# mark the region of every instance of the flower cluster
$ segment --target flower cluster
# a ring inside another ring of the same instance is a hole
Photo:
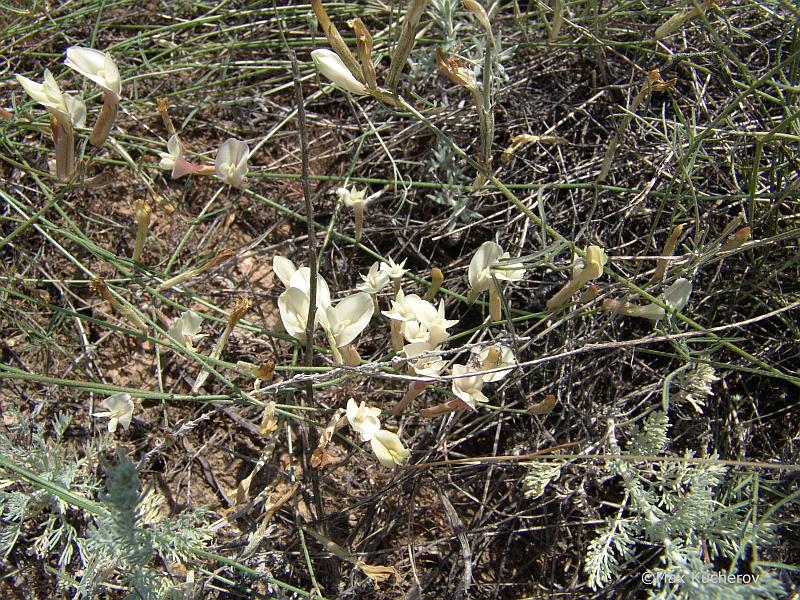
[[[87,111],[82,98],[63,93],[51,72],[45,69],[43,83],[37,83],[21,75],[16,76],[17,80],[31,97],[46,108],[51,115],[51,127],[56,151],[55,172],[59,180],[68,180],[75,173],[75,151],[74,128],[84,127]],[[104,103],[88,141],[96,147],[102,147],[110,132],[116,116],[118,103],[121,97],[122,86],[117,66],[109,54],[89,48],[74,46],[67,49],[66,54],[65,65],[91,80],[104,90]]]
[[[347,365],[360,362],[352,344],[368,325],[374,313],[373,301],[368,293],[360,292],[347,297],[334,305],[331,300],[329,287],[323,278],[317,273],[314,321],[311,327],[312,333],[320,324],[325,331],[335,361],[341,364],[345,362],[343,356],[348,356]],[[278,305],[282,322],[287,333],[299,341],[305,341],[309,315],[311,280],[311,270],[307,267],[297,268],[290,260],[276,255],[273,259],[273,270],[287,289],[279,296]]]
[[[372,450],[382,465],[391,468],[404,463],[410,455],[410,451],[403,446],[402,442],[397,434],[381,428],[381,424],[378,417],[381,413],[381,409],[374,407],[367,407],[365,402],[358,403],[351,397],[347,402],[346,417],[351,427],[359,436],[362,442],[370,442]]]
[[[195,164],[186,159],[183,146],[177,134],[172,134],[167,143],[167,152],[160,153],[161,160],[159,165],[162,169],[171,171],[171,178],[176,179],[190,174],[201,175],[214,174],[225,183],[235,188],[242,188],[248,168],[249,147],[245,142],[232,138],[225,141],[218,150],[214,166]]]

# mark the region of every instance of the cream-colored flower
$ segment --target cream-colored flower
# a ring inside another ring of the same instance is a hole
[[[345,187],[340,187],[336,189],[336,193],[341,201],[349,208],[364,207],[371,201],[371,198],[366,197],[367,188],[359,191],[354,187],[349,189]]]
[[[692,291],[692,285],[690,281],[684,278],[680,278],[675,281],[665,290],[661,296],[662,302],[676,311],[681,311],[687,304]],[[640,308],[638,312],[635,316],[646,318],[653,321],[658,321],[665,316],[665,310],[653,302]]]
[[[402,321],[401,330],[405,339],[409,344],[420,343],[427,343],[430,338],[430,333],[427,327],[417,320]]]
[[[296,268],[292,261],[282,256],[275,256],[273,259],[273,271],[287,288],[294,287],[299,289],[309,295],[311,271],[308,267],[304,267]],[[317,275],[317,294],[316,300],[317,308],[328,308],[331,304],[330,291],[327,283],[318,272]]]
[[[367,95],[368,91],[364,85],[356,79],[338,55],[334,52],[328,49],[316,49],[311,52],[312,59],[319,73],[323,75],[331,81],[335,86],[339,88],[357,95]]]
[[[41,84],[33,81],[28,78],[21,75],[16,75],[16,79],[30,96],[65,124],[72,123],[70,112],[64,95],[55,79],[49,70],[45,69],[44,74],[44,80]]]
[[[75,96],[65,93],[64,98],[70,118],[73,126],[79,128],[83,128],[86,122],[87,112],[86,105],[80,97]]]
[[[479,402],[483,403],[488,402],[488,398],[481,391],[485,381],[479,373],[469,372],[465,365],[458,364],[454,364],[452,368],[452,375],[455,377],[452,381],[452,389],[453,393],[472,409],[476,409],[476,403]]]
[[[102,404],[108,411],[93,413],[93,417],[109,417],[108,431],[112,433],[116,432],[118,425],[122,425],[124,429],[128,428],[132,419],[134,404],[129,393],[120,392],[106,398]]]
[[[86,47],[73,46],[67,49],[65,64],[101,87],[113,103],[119,102],[122,85],[117,66],[109,54]]]
[[[377,294],[388,284],[390,279],[387,273],[380,270],[380,263],[376,261],[370,268],[367,275],[360,274],[360,276],[364,282],[355,286],[361,291],[371,294]]]
[[[480,246],[471,260],[468,271],[468,279],[470,287],[472,293],[478,293],[489,289],[492,283],[492,268],[497,262],[503,252],[502,248],[494,242],[487,241]]]
[[[510,258],[510,254],[508,252],[504,252],[498,259],[493,268],[492,271],[498,280],[513,281],[511,282],[523,280],[526,270],[521,262],[509,262]]]
[[[475,299],[481,293],[489,289],[493,283],[493,275],[497,280],[518,281],[522,279],[526,271],[521,263],[510,263],[510,254],[503,251],[502,247],[491,241],[487,241],[480,246],[471,260],[468,271],[468,279],[470,287],[470,298]]]
[[[409,364],[417,375],[424,376],[435,377],[441,374],[448,362],[437,356],[423,356],[426,354],[440,350],[440,347],[435,347],[427,342],[406,344],[403,348],[404,355],[410,360]]]
[[[221,180],[235,188],[241,188],[248,169],[249,146],[244,142],[233,138],[229,138],[223,143],[218,152],[215,161],[215,170],[216,174]]]
[[[365,402],[361,401],[360,406],[353,398],[349,398],[347,405],[346,416],[350,425],[359,435],[362,442],[370,441],[380,429],[380,422],[378,418],[381,412],[380,408],[372,407],[367,407]]]
[[[200,339],[207,336],[199,333],[203,321],[201,316],[192,310],[189,310],[182,313],[178,319],[174,320],[168,331],[169,336],[185,346],[192,351],[196,351],[194,344]]]
[[[381,429],[376,432],[370,441],[372,449],[381,464],[386,467],[391,468],[404,463],[410,455],[410,451],[403,446],[402,442],[397,434],[386,430]]]
[[[310,299],[307,291],[296,287],[289,287],[286,291],[281,294],[278,299],[278,303],[279,311],[284,328],[289,335],[302,342],[306,340],[306,329],[308,318]],[[317,324],[317,320],[315,316],[313,328],[315,329]]]
[[[585,256],[581,262],[573,268],[573,280],[578,288],[580,288],[591,280],[599,278],[603,273],[603,268],[608,261],[608,257],[602,248],[593,244],[587,248],[585,252]]]
[[[275,275],[279,278],[286,288],[290,287],[290,283],[292,276],[296,273],[297,269],[291,260],[281,256],[277,255],[273,257],[272,269]]]
[[[408,271],[403,268],[407,260],[406,258],[398,264],[392,258],[388,258],[388,262],[381,262],[380,266],[380,270],[386,273],[390,279],[400,279]]]
[[[160,163],[160,168],[167,170],[171,170],[171,178],[176,179],[192,173],[196,173],[199,167],[191,163],[185,159],[183,146],[177,134],[173,134],[169,139],[167,143],[167,153],[159,153],[161,158]]]
[[[329,307],[320,313],[320,320],[323,326],[328,331],[335,341],[337,348],[341,348],[352,342],[367,327],[374,313],[374,307],[371,297],[367,293],[359,292],[344,299],[334,306]]]
[[[391,301],[391,308],[387,311],[382,311],[382,315],[394,320],[400,321],[415,320],[414,304],[422,299],[418,296],[413,294],[406,296],[401,288],[395,299]]]

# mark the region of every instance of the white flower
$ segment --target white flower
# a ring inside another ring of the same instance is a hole
[[[160,168],[167,170],[171,170],[171,178],[176,179],[197,171],[197,167],[185,159],[183,147],[177,134],[173,134],[169,139],[167,145],[168,153],[160,153],[161,160],[160,163]]]
[[[282,322],[287,333],[299,341],[305,341],[310,299],[306,290],[295,287],[289,287],[286,291],[281,294],[278,299],[278,306]],[[314,328],[316,328],[317,321],[315,317]]]
[[[380,429],[374,435],[370,441],[372,449],[381,464],[389,468],[392,468],[405,462],[410,455],[410,451],[403,446],[402,442],[397,434],[386,430]]]
[[[395,263],[393,259],[389,258],[387,263],[381,261],[380,270],[384,272],[392,279],[400,279],[408,271],[403,268],[407,260],[405,259],[399,263]]]
[[[215,162],[215,168],[216,174],[221,180],[235,188],[240,188],[248,168],[247,162],[249,154],[249,147],[245,142],[232,138],[230,138],[222,144],[217,154]]]
[[[586,249],[584,259],[577,265],[573,269],[573,280],[580,288],[591,280],[599,278],[603,273],[603,268],[608,261],[608,257],[602,248],[593,244]]]
[[[471,294],[476,295],[489,289],[492,282],[492,274],[497,280],[518,281],[524,277],[525,269],[521,263],[508,263],[510,256],[509,252],[504,252],[501,246],[490,240],[482,244],[476,252],[469,265],[468,276]]]
[[[365,207],[371,199],[366,197],[367,187],[363,190],[359,191],[354,187],[350,189],[343,187],[336,188],[336,193],[341,201],[348,207],[352,208],[357,207]]]
[[[494,242],[487,241],[480,246],[471,260],[468,271],[468,279],[472,295],[488,290],[492,282],[491,270],[503,253],[502,248]]]
[[[379,269],[380,263],[376,261],[370,268],[367,275],[360,275],[364,282],[355,286],[361,291],[371,294],[376,294],[382,290],[389,282],[389,277],[387,273]]]
[[[134,404],[129,393],[117,393],[105,399],[102,404],[109,410],[92,414],[95,417],[110,417],[108,425],[108,431],[112,433],[116,432],[118,424],[127,429],[131,423],[134,408]]]
[[[201,316],[192,310],[189,310],[182,313],[179,319],[174,320],[168,331],[169,336],[185,346],[192,351],[196,351],[194,345],[197,341],[207,334],[199,334],[203,321]]]
[[[40,84],[33,81],[21,75],[16,75],[16,79],[23,87],[28,94],[37,102],[43,105],[63,123],[72,122],[70,112],[64,95],[55,79],[47,68],[44,72],[44,82]]]
[[[469,373],[466,365],[454,364],[452,368],[452,373],[456,378],[452,379],[452,389],[453,393],[472,409],[476,409],[476,402],[488,403],[488,399],[481,391],[484,383],[483,379],[479,373]]]
[[[420,303],[424,302],[418,295],[412,294],[406,296],[401,288],[395,299],[391,301],[391,310],[387,311],[382,311],[383,315],[391,319],[401,321],[416,320],[416,308]]]
[[[366,87],[356,79],[337,54],[329,49],[316,49],[311,52],[312,59],[318,71],[339,88],[357,95],[368,95]]]
[[[273,271],[287,289],[289,287],[292,276],[296,273],[297,269],[294,265],[292,261],[282,256],[277,255],[273,257],[273,266],[272,264]]]
[[[677,311],[681,311],[687,304],[692,291],[692,285],[690,281],[684,278],[679,278],[666,289],[661,296],[662,302]],[[640,307],[636,312],[635,316],[639,316],[654,321],[658,321],[665,316],[665,310],[654,303]]]
[[[296,268],[292,261],[284,257],[276,255],[273,259],[273,271],[287,289],[291,287],[297,288],[309,295],[310,289],[310,280],[311,272],[308,267],[304,267]],[[327,308],[331,305],[330,292],[327,282],[317,273],[317,291],[316,300],[317,308]]]
[[[70,119],[74,127],[80,128],[84,126],[86,121],[87,111],[85,104],[82,99],[65,93],[64,96],[65,103],[67,107]]]
[[[417,316],[430,332],[430,342],[436,346],[449,337],[448,329],[458,323],[458,320],[446,320],[444,300],[441,300],[437,311],[432,304],[422,299],[422,302],[415,305]]]
[[[117,66],[109,54],[89,48],[76,46],[72,46],[66,50],[67,57],[64,64],[91,80],[104,90],[112,103],[118,102],[121,94],[121,81]]]
[[[494,345],[486,348],[479,352],[478,357],[481,371],[496,369],[507,366],[512,367],[517,364],[515,357],[511,348],[504,345]],[[506,370],[487,373],[481,373],[481,377],[485,383],[498,381],[502,379],[512,372],[514,368],[510,368]]]
[[[498,259],[492,270],[495,276],[499,280],[514,281],[518,281],[522,280],[525,274],[526,270],[521,263],[509,263],[510,255],[508,252],[504,252]]]
[[[368,325],[373,315],[374,305],[368,293],[360,292],[346,298],[333,307],[329,307],[322,311],[320,317],[323,327],[330,332],[338,348],[344,347],[352,342]]]
[[[357,404],[353,398],[349,398],[347,405],[346,416],[350,425],[359,435],[362,442],[370,441],[380,428],[380,422],[378,418],[381,412],[380,408],[371,407],[367,407],[365,401]]]
[[[422,355],[439,350],[439,346],[435,347],[424,341],[423,343],[414,343],[408,344],[403,347],[403,352],[408,359],[414,361],[409,363],[417,375],[434,377],[439,375],[447,365],[447,361],[441,359],[437,356],[418,358]]]
[[[411,344],[416,343],[425,343],[429,341],[430,335],[428,328],[417,320],[410,320],[402,322],[402,332],[405,340]]]

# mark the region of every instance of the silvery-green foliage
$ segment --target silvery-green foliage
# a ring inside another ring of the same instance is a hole
[[[563,462],[548,462],[538,461],[525,464],[528,470],[522,481],[525,496],[530,499],[535,499],[541,496],[544,492],[547,486],[553,481],[557,479],[563,466]]]
[[[57,564],[64,568],[71,563],[77,550],[82,562],[86,551],[85,540],[79,530],[83,521],[79,511],[55,495],[41,489],[23,489],[18,485],[0,491],[0,552],[6,558],[21,541],[33,547],[37,556],[44,559],[57,552]],[[94,466],[103,448],[87,443],[80,454],[63,449],[63,436],[72,419],[67,413],[57,413],[51,424],[51,429],[41,424],[30,425],[14,411],[10,411],[12,416],[20,425],[9,427],[10,435],[0,431],[0,453],[19,466],[68,490],[91,498],[100,487],[94,473]]]
[[[107,492],[101,499],[109,514],[108,518],[99,518],[91,536],[91,546],[94,553],[107,567],[104,572],[99,572],[91,585],[95,587],[114,571],[124,578],[129,590],[129,598],[161,599],[174,597],[170,594],[175,583],[150,567],[157,553],[161,556],[159,563],[166,561],[173,563],[188,560],[190,547],[203,547],[212,536],[207,530],[204,511],[181,515],[174,521],[149,515],[146,522],[141,510],[143,497],[140,493],[138,476],[135,465],[120,451],[118,464],[107,467]]]
[[[665,600],[677,599],[686,600],[734,600],[777,599],[785,597],[785,590],[781,581],[771,572],[764,570],[748,575],[748,580],[738,582],[734,580],[723,583],[719,582],[720,573],[702,560],[702,554],[698,548],[685,548],[679,539],[666,544],[664,554],[667,559],[667,567],[653,570],[656,580],[660,582],[659,589],[650,590],[650,599]]]
[[[447,207],[452,210],[448,225],[448,232],[452,231],[460,223],[468,223],[480,218],[479,214],[467,208],[467,202],[471,196],[460,187],[468,184],[471,180],[464,167],[464,161],[455,153],[447,142],[437,138],[429,163],[428,170],[436,181],[446,184],[428,194],[427,198],[443,206]]]
[[[154,568],[157,564],[183,562],[189,560],[190,548],[202,548],[213,536],[208,527],[208,513],[200,510],[182,514],[173,520],[163,517],[143,519],[138,478],[135,467],[122,453],[118,464],[107,467],[105,490],[98,476],[97,466],[110,438],[103,436],[96,442],[89,442],[79,451],[64,444],[64,434],[70,423],[70,416],[60,412],[53,420],[51,429],[42,425],[30,426],[22,418],[16,419],[20,425],[10,427],[11,433],[0,432],[0,455],[38,479],[90,500],[98,499],[108,516],[93,519],[83,509],[71,505],[46,489],[18,484],[0,489],[0,552],[5,559],[14,549],[24,545],[44,561],[56,554],[60,587],[72,591],[75,598],[101,598],[107,591],[106,583],[121,576],[127,585],[127,598],[160,599],[175,598],[176,583]]]
[[[455,17],[458,11],[462,9],[460,0],[430,0],[428,13],[435,25],[444,36],[444,40],[443,45],[446,50],[455,42],[457,23]]]
[[[630,568],[636,544],[660,549],[659,567],[652,572],[658,575],[648,591],[653,598],[778,598],[783,589],[779,580],[765,570],[753,569],[759,577],[757,581],[733,584],[714,580],[715,566],[701,560],[705,556],[727,558],[734,573],[748,548],[760,545],[770,530],[770,524],[750,521],[751,501],[723,502],[727,468],[714,462],[690,463],[694,455],[688,450],[684,455],[685,461],[647,461],[648,457],[664,454],[669,445],[669,420],[664,412],[656,411],[649,414],[639,429],[634,429],[623,451],[618,442],[614,424],[609,425],[608,448],[612,454],[642,456],[642,461],[610,460],[607,465],[610,472],[620,478],[625,493],[617,515],[602,528],[588,546],[584,568],[592,589],[600,589]]]

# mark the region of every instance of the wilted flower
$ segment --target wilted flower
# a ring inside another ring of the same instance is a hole
[[[481,391],[485,381],[479,373],[469,372],[467,366],[459,364],[454,364],[452,368],[452,373],[455,378],[452,381],[452,390],[454,394],[472,409],[476,409],[476,402],[486,403],[488,399]]]
[[[118,424],[127,429],[131,423],[134,408],[134,404],[131,398],[130,394],[121,392],[113,395],[105,399],[102,404],[109,410],[92,414],[95,417],[109,417],[108,431],[112,433],[116,432]]]
[[[397,434],[386,430],[381,429],[376,432],[370,441],[372,449],[381,464],[386,467],[391,468],[401,464],[407,460],[410,455],[410,451],[403,446],[402,442]]]
[[[478,355],[479,362],[481,371],[498,369],[507,366],[512,367],[517,364],[512,349],[504,345],[495,345],[483,349]],[[502,379],[512,372],[513,368],[505,370],[486,373],[481,372],[480,374],[483,381],[488,383],[498,381]]]
[[[360,406],[353,398],[349,398],[347,405],[346,416],[350,425],[359,435],[362,442],[370,441],[380,429],[380,422],[378,418],[381,412],[380,408],[372,407],[367,407],[365,402],[361,401]]]
[[[245,142],[232,138],[228,138],[221,146],[216,156],[215,165],[216,174],[221,180],[235,188],[241,188],[243,180],[246,175],[248,167],[247,162],[249,154],[249,146]]]
[[[356,79],[338,55],[334,52],[328,49],[316,49],[311,52],[312,59],[318,71],[339,88],[357,95],[368,95],[367,88],[360,82]]]
[[[641,317],[656,322],[665,317],[666,310],[653,302],[646,305],[641,305],[630,303],[625,303],[612,299],[606,299],[603,304],[604,310],[617,312],[626,316]],[[679,278],[667,288],[660,297],[664,304],[677,311],[682,310],[687,304],[692,291],[692,285],[690,281],[684,278]]]
[[[177,179],[189,174],[197,174],[204,173],[208,170],[203,166],[191,163],[185,159],[183,146],[177,134],[173,134],[169,139],[167,145],[168,153],[160,153],[161,160],[160,163],[160,168],[167,170],[171,170],[171,179]]]
[[[572,278],[566,285],[553,296],[546,303],[548,310],[557,310],[569,302],[573,294],[577,292],[590,281],[599,278],[603,273],[603,269],[608,260],[608,257],[602,247],[593,245],[586,248],[584,257],[574,264]]]
[[[179,319],[174,320],[168,331],[169,336],[185,346],[192,351],[196,351],[194,344],[201,338],[206,336],[206,334],[199,334],[203,321],[201,316],[192,310],[189,310],[182,313]]]
[[[603,273],[603,268],[608,261],[608,257],[602,248],[595,245],[587,247],[582,265],[575,266],[573,270],[573,279],[580,288],[591,280],[599,278]]]

